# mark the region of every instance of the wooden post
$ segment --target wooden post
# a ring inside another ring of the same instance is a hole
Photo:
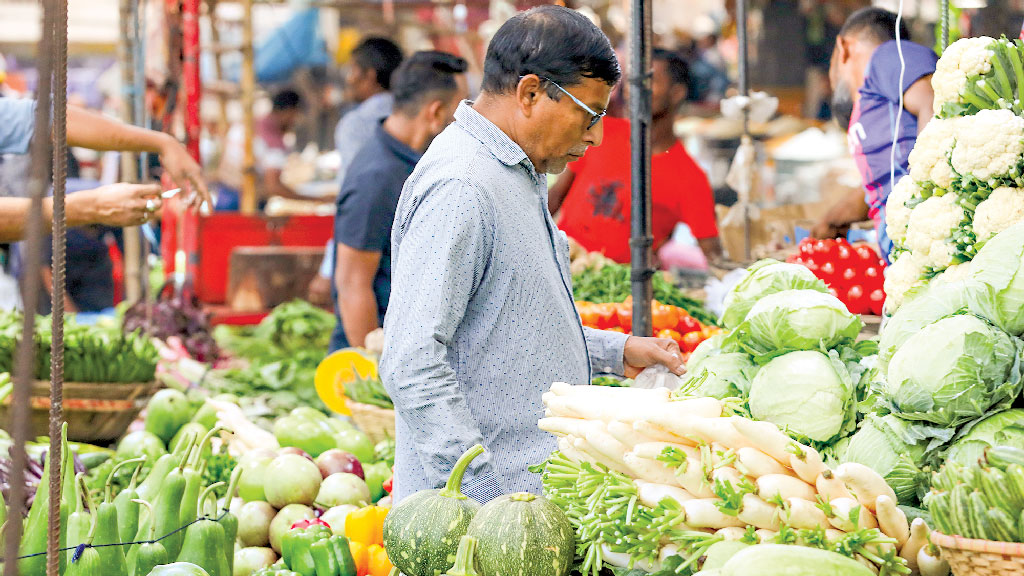
[[[132,64],[132,53],[130,24],[133,20],[133,0],[120,0],[120,28],[121,34],[118,44],[118,54],[120,65],[122,94],[121,99],[121,120],[127,124],[134,124],[134,99],[128,88],[133,85],[134,71]],[[128,302],[136,302],[142,298],[142,288],[140,277],[142,253],[139,227],[124,228],[124,267],[125,297]],[[119,181],[132,183],[137,181],[137,168],[136,155],[128,152],[120,152],[121,174]]]
[[[240,210],[243,214],[250,215],[255,214],[257,206],[256,197],[255,163],[253,147],[254,139],[254,119],[253,112],[255,85],[252,9],[253,4],[252,0],[243,0],[243,33],[242,46],[243,62],[241,80],[243,119],[245,133],[244,138],[244,153],[242,171],[242,185],[240,203]]]

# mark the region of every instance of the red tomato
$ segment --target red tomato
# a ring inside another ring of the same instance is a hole
[[[679,333],[684,334],[695,331],[701,330],[701,326],[699,322],[687,314],[686,316],[681,316],[677,325],[676,329]]]
[[[868,300],[862,286],[858,285],[853,285],[846,293],[845,301],[851,313],[856,314],[863,314],[868,313],[870,309]]]
[[[626,332],[631,331],[632,325],[632,305],[630,304],[623,303],[616,305],[616,312],[619,326],[621,326]]]
[[[817,258],[811,256],[807,256],[802,259],[802,265],[809,269],[813,273],[817,274],[820,269],[818,262],[821,258],[819,255]]]
[[[821,266],[816,275],[823,280],[826,284],[831,285],[838,279],[836,268],[832,261],[826,261]]]
[[[703,339],[700,331],[693,331],[687,333],[682,336],[682,340],[680,343],[681,350],[685,353],[693,352]]]
[[[577,302],[576,306],[580,314],[581,322],[584,326],[593,327],[597,327],[598,317],[594,304],[587,302]]]
[[[881,269],[875,266],[868,266],[864,271],[863,275],[864,281],[863,283],[866,290],[871,291],[883,288],[884,278]]]
[[[652,316],[652,324],[655,331],[675,328],[679,322],[679,314],[676,308],[677,307],[659,304],[653,305]]]
[[[869,246],[865,244],[860,244],[854,249],[862,261],[868,264],[875,264],[879,259],[878,253]]]
[[[596,304],[594,308],[597,316],[597,323],[596,327],[600,329],[605,329],[610,328],[616,325],[618,320],[616,311],[615,304]]]
[[[869,306],[873,315],[880,315],[882,314],[885,297],[885,292],[881,289],[875,289],[870,294],[868,298],[869,300]]]
[[[857,271],[852,267],[847,267],[842,270],[841,279],[848,284],[853,282],[858,276]]]
[[[614,327],[607,328],[606,331],[612,332],[623,333],[623,334],[626,332],[622,327],[618,326],[612,326]]]
[[[678,344],[681,342],[682,338],[681,334],[675,330],[671,329],[662,329],[655,334],[657,338],[669,339],[674,341]]]
[[[836,264],[840,266],[848,265],[848,263],[854,255],[854,253],[848,245],[843,245],[839,244],[836,249]]]
[[[805,256],[809,256],[814,254],[815,240],[808,238],[801,241],[798,246],[798,254]]]

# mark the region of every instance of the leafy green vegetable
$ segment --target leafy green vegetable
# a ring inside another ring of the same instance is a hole
[[[829,349],[843,343],[853,342],[863,326],[859,316],[851,314],[843,303],[830,294],[805,289],[780,291],[763,297],[752,306],[742,323],[736,328],[735,337],[746,350],[756,356],[772,356],[784,351]]]
[[[808,269],[801,265],[780,262],[772,259],[764,259],[750,266],[747,270],[748,274],[727,294],[724,303],[725,308],[722,318],[722,325],[731,330],[740,325],[756,302],[767,295],[787,290],[813,290],[824,293],[828,292],[826,285]]]
[[[953,461],[965,466],[975,465],[988,447],[999,445],[1024,448],[1024,409],[1012,409],[993,414],[965,427],[958,438],[954,439],[947,454],[947,461]]]
[[[231,476],[238,463],[236,459],[229,454],[226,445],[222,445],[218,451],[212,453],[206,460],[207,464],[203,472],[202,486],[210,486],[216,483],[223,482],[223,485],[213,490],[219,499],[225,496],[230,482]]]
[[[933,282],[913,290],[905,297],[905,301],[881,330],[879,346],[879,361],[885,366],[899,347],[918,331],[942,318],[953,314],[967,306],[968,283],[964,282],[943,283]]]
[[[619,303],[625,301],[631,294],[631,272],[629,266],[609,263],[599,268],[591,267],[573,275],[573,292],[575,300],[599,303]],[[662,303],[682,308],[704,325],[717,325],[717,318],[705,309],[699,301],[686,295],[662,274],[654,274],[652,279],[654,299]]]
[[[919,502],[928,489],[930,465],[936,464],[935,454],[928,451],[929,440],[917,432],[918,427],[893,415],[880,416],[869,414],[861,427],[849,440],[839,458],[843,462],[856,462],[867,466],[878,472],[895,491],[900,503],[911,504]]]
[[[352,400],[359,403],[371,405],[386,409],[394,409],[394,406],[380,379],[375,377],[365,378],[357,374],[356,379],[345,386],[345,395]]]
[[[712,397],[722,399],[730,397],[743,398],[750,392],[751,383],[758,371],[758,367],[747,354],[736,352],[707,357],[701,362],[687,369],[693,378],[704,378],[691,394],[698,396]]]
[[[969,294],[969,304],[971,311],[981,315],[1012,335],[1021,335],[1024,331],[1024,223],[1019,223],[999,233],[985,244],[971,263],[972,278],[982,284],[982,288]]]

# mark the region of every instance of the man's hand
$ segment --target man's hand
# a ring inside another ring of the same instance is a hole
[[[201,169],[199,165],[189,154],[182,144],[172,137],[168,136],[159,153],[161,164],[173,181],[187,194],[187,202],[196,209],[206,205],[212,212],[214,205],[206,185],[201,175]]]
[[[331,287],[332,289],[331,279],[323,276],[317,273],[311,281],[308,288],[308,298],[311,303],[317,305],[326,305],[331,304]]]
[[[624,360],[625,376],[632,378],[636,376],[645,368],[657,364],[664,365],[677,375],[682,375],[685,371],[685,367],[680,350],[677,343],[670,339],[640,337],[630,336],[626,341],[624,349]]]
[[[74,193],[67,196],[67,219],[70,226],[90,224],[102,224],[114,227],[138,226],[155,217],[161,208],[161,187],[156,184],[132,184],[120,183]]]

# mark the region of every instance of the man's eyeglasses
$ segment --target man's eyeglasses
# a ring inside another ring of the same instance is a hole
[[[607,114],[607,110],[596,112],[568,91],[552,80],[546,77],[537,75],[541,80],[549,83],[566,95],[576,104],[586,112],[592,116],[587,127],[587,131],[591,129]],[[520,79],[524,78],[526,76],[521,76]]]

